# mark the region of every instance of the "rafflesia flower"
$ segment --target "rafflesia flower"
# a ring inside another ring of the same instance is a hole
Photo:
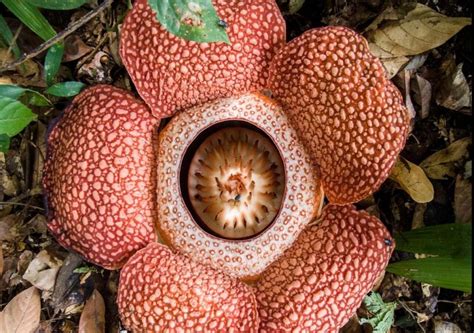
[[[393,249],[392,239],[380,220],[350,205],[374,192],[388,175],[407,137],[409,120],[399,92],[386,77],[381,63],[370,53],[366,40],[344,26],[313,29],[285,45],[285,24],[274,1],[213,1],[219,15],[227,24],[230,43],[199,44],[173,36],[161,26],[145,0],[137,0],[121,30],[121,57],[143,101],[120,89],[104,85],[89,88],[76,97],[50,132],[44,182],[50,217],[49,228],[62,245],[81,254],[86,260],[110,269],[121,268],[118,304],[124,325],[135,332],[212,332],[216,331],[265,332],[336,332],[352,315],[384,269]],[[173,117],[159,133],[160,118]],[[322,208],[325,195],[330,203]]]

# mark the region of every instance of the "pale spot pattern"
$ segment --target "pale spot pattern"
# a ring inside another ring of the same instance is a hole
[[[167,32],[156,20],[156,16],[145,0],[137,0],[132,10],[125,20],[121,33],[121,43],[120,52],[125,66],[142,98],[150,107],[156,117],[169,117],[178,110],[183,109],[222,97],[229,97],[236,94],[260,90],[266,86],[270,61],[276,51],[285,44],[285,23],[274,0],[261,0],[257,2],[249,0],[218,0],[213,3],[221,19],[228,24],[227,32],[230,40],[230,45],[223,42],[211,43],[199,43],[182,39]]]
[[[156,243],[151,243],[145,248],[137,252],[124,266],[120,275],[120,283],[117,302],[123,323],[128,329],[139,332],[258,332],[259,320],[255,297],[250,287],[241,282],[237,278],[233,278],[219,271],[195,262],[184,256],[172,253],[167,247]]]
[[[264,272],[255,289],[261,322],[260,332],[310,332],[335,333],[346,323],[360,305],[363,298],[371,288],[386,266],[394,247],[394,243],[390,235],[382,223],[376,218],[363,211],[358,212],[352,205],[343,206],[329,205],[324,208],[319,223],[312,225],[304,230],[291,248]],[[392,240],[391,246],[385,244],[386,240]]]
[[[243,278],[254,278],[259,274],[285,250],[291,245],[305,226],[319,213],[323,197],[319,180],[308,156],[299,141],[284,112],[275,102],[260,94],[248,94],[238,97],[223,99],[178,113],[160,134],[158,158],[158,187],[157,185],[159,231],[165,242],[175,249],[197,261],[222,270],[228,274]],[[180,168],[186,149],[204,129],[215,124],[230,120],[240,120],[252,124],[266,133],[276,146],[282,156],[285,172],[286,186],[280,211],[270,227],[254,238],[242,240],[231,240],[214,237],[203,230],[194,220],[183,200],[180,188]]]
[[[73,100],[51,132],[48,138],[48,149],[43,181],[45,192],[48,199],[49,220],[48,227],[52,233],[62,245],[79,253],[89,261],[106,268],[113,269],[121,267],[133,253],[151,241],[156,240],[154,229],[155,207],[155,160],[153,150],[153,133],[156,123],[144,103],[134,99],[131,94],[111,86],[95,86],[83,92]]]
[[[273,60],[270,70],[270,87],[276,99],[282,103],[295,127],[321,173],[324,190],[330,202],[340,204],[356,202],[373,193],[387,177],[398,155],[405,143],[409,127],[409,118],[400,93],[386,77],[380,61],[371,54],[366,39],[349,29],[342,27],[325,27],[308,31],[285,46]]]

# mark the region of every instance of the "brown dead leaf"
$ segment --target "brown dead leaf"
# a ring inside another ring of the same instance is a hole
[[[85,305],[82,313],[80,318],[79,327],[79,333],[101,333],[105,332],[105,306],[103,298],[99,292],[95,288],[92,294],[87,301]]]
[[[2,277],[3,273],[4,265],[3,250],[2,246],[2,242],[0,240],[0,278]]]
[[[0,332],[5,333],[31,333],[35,331],[39,324],[40,318],[41,305],[39,292],[35,287],[31,287],[23,291],[14,297],[5,307],[1,314],[0,323]]]
[[[437,104],[452,110],[459,111],[467,108],[466,113],[471,113],[472,99],[472,93],[470,90],[469,85],[462,71],[463,64],[456,65],[455,60],[451,57],[444,61],[441,67],[441,72],[443,74],[436,88],[436,100]]]
[[[401,157],[397,161],[390,175],[390,178],[399,184],[403,190],[407,192],[415,202],[422,203],[426,203],[432,201],[434,197],[434,189],[432,184],[420,167]]]
[[[454,198],[454,210],[457,223],[472,223],[472,185],[469,180],[465,179],[459,174],[456,179]]]
[[[420,105],[420,109],[418,113],[421,119],[426,119],[429,115],[430,106],[432,94],[432,88],[430,82],[418,74],[415,74],[415,84],[411,86],[414,93],[413,98],[418,105]]]
[[[427,208],[427,204],[425,203],[418,203],[415,208],[412,220],[412,223],[411,228],[413,229],[417,229],[425,226],[424,223],[424,215]]]
[[[453,177],[456,175],[455,168],[455,163],[468,155],[468,148],[471,144],[473,140],[469,137],[464,138],[454,142],[446,148],[433,154],[420,163],[420,167],[425,171],[427,176],[432,179],[447,179],[447,177]]]
[[[29,264],[23,276],[23,278],[29,282],[40,290],[45,291],[52,291],[54,287],[57,273],[62,265],[62,260],[51,256],[49,252],[45,250],[41,250],[36,256]]]
[[[383,20],[376,20],[379,22],[376,27],[372,26],[366,34],[367,38],[371,44],[375,44],[378,48],[371,49],[375,55],[381,58],[393,58],[420,54],[437,47],[443,44],[458,32],[464,27],[471,24],[471,18],[463,17],[448,17],[437,12],[427,6],[418,3],[415,8],[407,13],[402,19],[396,20],[386,20],[386,14],[382,13],[381,15],[385,15]],[[406,10],[405,7],[400,10]]]
[[[463,332],[460,328],[460,327],[453,323],[445,321],[435,320],[434,325],[434,332],[437,333],[463,333]]]
[[[68,36],[65,40],[65,48],[64,53],[63,62],[67,62],[77,60],[81,58],[92,51],[94,48],[89,46],[83,42],[81,38],[77,35],[73,34],[74,35]]]

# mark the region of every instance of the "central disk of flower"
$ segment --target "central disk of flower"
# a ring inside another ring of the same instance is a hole
[[[284,190],[284,172],[282,160],[276,147],[266,136],[253,130],[241,127],[234,127],[221,129],[207,137],[197,149],[190,164],[188,175],[188,192],[193,209],[201,221],[211,232],[223,237],[233,239],[239,239],[253,236],[259,233],[269,226],[276,216],[280,207]]]

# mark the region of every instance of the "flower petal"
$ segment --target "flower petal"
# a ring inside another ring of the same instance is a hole
[[[156,180],[152,140],[156,122],[145,105],[126,92],[111,86],[96,86],[86,90],[76,97],[50,132],[48,139],[48,148],[43,181],[47,201],[50,220],[48,228],[62,245],[79,253],[89,261],[109,269],[118,268],[137,250],[156,239],[153,220],[156,215],[154,209],[154,191]]]
[[[150,243],[147,247],[139,251],[126,263],[121,272],[117,303],[122,320],[127,328],[136,332],[163,332],[168,331],[211,332],[231,331],[236,332],[257,332],[259,321],[255,297],[250,288],[240,281],[212,268],[195,262],[184,256],[172,253],[167,247],[156,243]]]
[[[270,74],[270,86],[275,98],[283,104],[321,173],[325,192],[332,203],[342,204],[355,202],[367,196],[377,189],[388,176],[397,156],[405,144],[409,126],[409,116],[399,92],[387,78],[380,61],[371,54],[366,39],[346,27],[326,27],[308,31],[291,42],[277,54],[271,65]]]
[[[264,0],[257,2],[246,0],[223,0],[213,1],[218,13],[228,26],[227,31],[231,43],[199,43],[184,40],[169,33],[159,24],[154,13],[145,0],[138,0],[126,19],[121,32],[121,45],[120,52],[124,63],[141,96],[150,107],[156,117],[169,117],[177,111],[221,97],[227,97],[244,92],[257,91],[266,86],[268,75],[268,66],[277,49],[285,43],[285,23],[274,0]]]
[[[261,332],[268,332],[278,329],[282,331],[294,331],[327,332],[337,332],[355,312],[365,295],[371,288],[386,266],[394,247],[394,242],[382,223],[376,218],[363,211],[359,212],[351,205],[343,206],[329,205],[324,208],[319,224],[313,225],[304,230],[291,248],[276,262],[266,270],[255,288],[261,321]]]

